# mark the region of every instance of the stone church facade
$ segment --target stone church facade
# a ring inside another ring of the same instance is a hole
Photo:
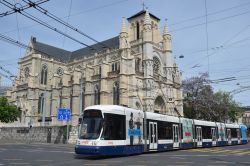
[[[32,37],[24,57],[20,59],[18,74],[12,89],[8,93],[10,101],[20,107],[22,111],[21,123],[26,124],[30,123],[34,126],[40,126],[44,116],[45,125],[50,126],[56,126],[65,125],[67,122],[57,121],[57,112],[58,108],[70,108],[72,111],[72,119],[69,124],[77,127],[79,114],[82,110],[88,106],[98,104],[109,104],[122,105],[146,111],[155,112],[177,116],[177,112],[183,115],[183,110],[181,84],[181,76],[178,67],[174,62],[172,57],[171,36],[166,23],[162,34],[160,31],[160,19],[147,11],[143,10],[127,19],[123,18],[120,33],[118,36],[82,49],[71,52],[39,42],[36,38]]]

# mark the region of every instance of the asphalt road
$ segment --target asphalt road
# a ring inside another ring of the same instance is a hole
[[[75,158],[73,145],[40,144],[8,144],[0,143],[0,166],[15,165],[23,165],[46,166],[71,166],[75,165],[80,166],[106,166],[110,165],[115,166],[119,166],[123,165],[130,166],[187,166],[194,166],[198,165],[203,166],[212,166],[241,165],[245,166],[250,164],[250,144],[245,145],[229,146],[224,147],[204,148],[184,150],[180,150],[158,153],[145,153],[147,154],[129,156],[108,158],[103,158],[93,159],[81,157],[79,158]]]

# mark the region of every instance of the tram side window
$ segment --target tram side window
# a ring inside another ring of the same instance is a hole
[[[212,139],[211,131],[211,127],[207,126],[202,126],[202,135],[203,139]]]
[[[232,128],[231,131],[231,137],[233,138],[237,138],[238,137],[237,134],[237,129],[236,128]]]
[[[158,139],[173,139],[172,123],[168,122],[164,122],[160,121],[158,123]]]
[[[126,139],[125,134],[125,115],[121,115],[111,114],[105,113],[104,115],[104,119],[103,130],[102,139],[107,140],[124,140]]]

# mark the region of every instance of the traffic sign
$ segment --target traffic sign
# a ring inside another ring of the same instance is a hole
[[[71,120],[71,110],[66,108],[59,108],[58,110],[58,114],[57,119],[60,121],[67,121]]]

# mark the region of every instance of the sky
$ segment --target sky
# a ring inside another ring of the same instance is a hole
[[[122,17],[130,17],[143,9],[143,1],[150,13],[161,19],[160,27],[162,32],[166,18],[172,35],[173,56],[182,73],[182,79],[187,79],[191,77],[197,76],[201,73],[208,72],[210,81],[234,77],[232,81],[215,82],[211,84],[215,92],[220,90],[230,92],[232,92],[234,99],[243,106],[250,106],[250,46],[250,0],[244,0],[170,0],[77,0],[51,0],[40,5],[42,7],[92,37],[98,41],[102,41],[119,35],[121,25]],[[27,45],[32,35],[40,42],[45,43],[50,45],[72,51],[82,48],[82,45],[64,37],[57,33],[19,14],[15,13],[7,16],[0,17],[0,34],[10,37]],[[18,59],[24,56],[25,50],[0,40],[0,65],[15,75],[18,69]],[[89,45],[94,44],[94,42],[70,30],[50,19],[51,18],[31,8],[24,11],[42,20],[73,37]],[[21,6],[25,4],[22,0],[8,0],[8,2]],[[11,10],[0,3],[0,14]],[[9,85],[12,83],[8,80],[2,77],[1,85]],[[185,58],[179,58],[182,54]],[[242,92],[236,91],[242,88]]]

